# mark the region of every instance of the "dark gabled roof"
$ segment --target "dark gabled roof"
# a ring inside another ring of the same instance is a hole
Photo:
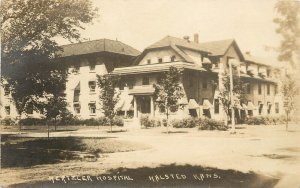
[[[208,51],[200,46],[200,44],[196,43],[191,41],[189,42],[183,39],[175,37],[169,36],[167,36],[165,37],[159,41],[153,44],[146,48],[147,49],[151,49],[165,47],[173,45],[180,47],[186,48],[198,51],[207,52],[209,52]]]
[[[188,41],[184,39],[179,38],[170,36],[167,36],[162,39],[147,47],[140,56],[136,59],[135,64],[137,64],[144,56],[148,51],[153,50],[160,48],[163,48],[168,47],[172,49],[177,53],[187,62],[193,62],[192,58],[185,53],[180,49],[184,48],[189,49],[196,51],[202,52],[210,55],[211,56],[221,56],[226,54],[226,53],[232,44],[241,58],[242,59],[243,59],[243,55],[239,48],[234,39],[215,41],[203,43],[196,43],[192,41]]]
[[[229,48],[235,41],[234,39],[228,39],[226,40],[213,41],[209,42],[201,43],[198,44],[202,47],[201,48],[205,49],[211,53],[216,56],[220,56],[225,54]]]
[[[78,55],[82,55],[101,52],[108,52],[120,54],[130,56],[137,56],[141,53],[140,52],[132,47],[123,43],[119,41],[106,39],[98,39],[100,40],[95,40],[65,45],[61,46],[63,48],[63,52],[60,53],[61,57],[65,57]]]

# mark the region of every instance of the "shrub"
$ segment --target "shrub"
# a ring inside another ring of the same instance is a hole
[[[25,119],[21,119],[19,122],[20,125],[30,126],[33,125],[46,125],[46,119],[30,118],[24,118]]]
[[[152,127],[162,126],[161,125],[161,124],[159,120],[152,119],[147,115],[143,115],[140,119],[141,126],[143,126],[147,128]]]
[[[173,126],[175,128],[193,128],[197,126],[198,120],[198,119],[190,117],[189,118],[179,119],[181,120],[175,119],[170,122],[171,126]]]
[[[5,118],[1,120],[1,125],[9,126],[14,125],[15,125],[15,121],[13,119],[9,118]]]
[[[215,120],[206,118],[203,119],[202,118],[200,122],[199,120],[199,130],[227,130],[228,128],[229,127],[225,126],[224,122],[222,121]]]
[[[124,123],[123,118],[119,117],[120,116],[116,116],[113,120],[113,125],[120,126],[124,126]]]
[[[249,125],[272,125],[281,124],[285,122],[285,117],[283,116],[258,116],[254,117],[250,117],[246,118],[245,123]]]

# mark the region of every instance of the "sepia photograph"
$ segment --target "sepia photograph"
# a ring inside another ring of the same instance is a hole
[[[0,188],[12,188],[159,187],[242,188],[300,188],[300,0],[129,0],[1,0],[0,125]]]

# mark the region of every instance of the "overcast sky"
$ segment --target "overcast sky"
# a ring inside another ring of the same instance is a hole
[[[265,46],[277,46],[279,42],[280,38],[275,32],[276,25],[272,21],[275,16],[274,5],[277,0],[94,0],[94,4],[98,7],[100,16],[93,25],[86,26],[86,30],[82,32],[82,36],[91,40],[100,38],[117,39],[141,51],[151,44],[161,39],[167,35],[178,37],[182,37],[185,35],[193,36],[194,33],[198,33],[200,42],[219,40],[234,38],[243,52],[250,51],[254,55],[271,58],[276,58],[276,53],[265,50]],[[60,41],[61,45],[67,43]]]

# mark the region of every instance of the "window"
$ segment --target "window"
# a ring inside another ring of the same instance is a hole
[[[79,102],[80,90],[74,90],[74,95],[73,102]]]
[[[149,77],[148,76],[144,76],[142,79],[142,85],[149,85]]]
[[[162,63],[163,61],[163,59],[162,58],[158,58],[158,63]]]
[[[270,95],[270,84],[268,82],[267,87],[267,95]]]
[[[215,99],[214,102],[214,113],[217,114],[219,113],[219,99]]]
[[[10,115],[10,106],[5,106],[5,111],[7,115]]]
[[[96,104],[94,103],[89,103],[89,108],[90,114],[95,114],[96,112]]]
[[[269,115],[271,113],[271,109],[272,105],[270,102],[267,102],[267,105],[268,109],[267,110]]]
[[[134,78],[130,78],[130,80],[129,78],[127,84],[129,89],[133,89],[135,83],[135,79]]]
[[[151,64],[151,59],[148,59],[147,62],[147,64]]]
[[[8,84],[5,84],[4,87],[4,94],[5,96],[9,95],[10,91],[10,88]]]
[[[249,82],[247,85],[247,94],[251,94],[251,84]]]
[[[171,56],[171,62],[175,62],[176,60],[176,56]]]
[[[94,63],[90,63],[89,68],[90,66],[90,71],[95,71],[96,64]]]
[[[261,83],[258,83],[258,94],[261,95],[262,91]]]
[[[205,79],[203,79],[202,84],[202,88],[205,89],[207,88],[207,80]]]
[[[267,69],[267,77],[270,77],[270,71],[272,70]]]
[[[90,93],[94,93],[95,91],[96,86],[96,82],[94,81],[89,81],[89,83]]]
[[[279,111],[279,103],[275,103],[275,113],[277,113],[278,115]]]
[[[74,110],[76,114],[80,114],[80,111],[81,109],[79,104],[74,104]]]
[[[261,115],[263,107],[263,105],[261,101],[258,101],[259,113],[259,115]]]

